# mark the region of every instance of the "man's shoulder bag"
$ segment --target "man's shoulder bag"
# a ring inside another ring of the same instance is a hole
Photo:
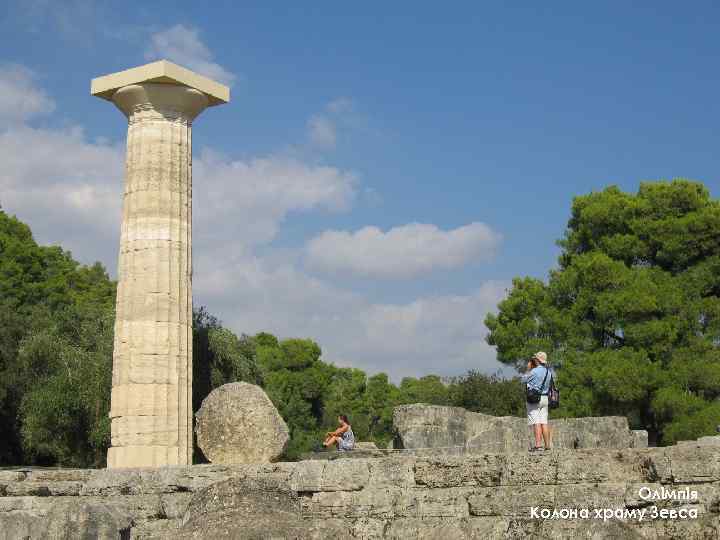
[[[539,390],[534,389],[527,386],[526,391],[526,401],[531,404],[535,404],[540,402],[542,389],[544,386],[549,370],[550,369],[546,368],[545,376]]]
[[[548,405],[550,409],[557,409],[560,405],[560,393],[558,389],[555,384],[554,377],[551,376],[550,387],[548,397]]]

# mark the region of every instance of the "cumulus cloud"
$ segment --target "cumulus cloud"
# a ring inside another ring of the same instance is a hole
[[[0,134],[0,163],[4,164],[0,176],[0,203],[4,210],[17,214],[22,220],[30,223],[37,240],[48,243],[59,243],[87,262],[101,260],[113,269],[117,255],[117,242],[122,194],[122,175],[124,160],[124,146],[88,142],[80,128],[58,129],[39,129],[23,126]],[[28,159],[27,148],[32,148],[32,159]]]
[[[489,281],[480,285],[476,290],[464,295],[445,295],[421,297],[405,304],[369,304],[355,313],[357,324],[350,327],[363,333],[346,344],[332,341],[333,349],[340,348],[336,353],[342,358],[363,358],[368,368],[373,371],[387,370],[396,380],[404,376],[414,376],[418,373],[433,373],[443,375],[459,375],[470,369],[491,372],[504,368],[496,359],[495,350],[484,341],[488,331],[483,323],[488,312],[497,312],[497,303],[505,297],[509,284],[501,281]]]
[[[485,342],[487,331],[483,323],[486,313],[495,311],[509,284],[502,282],[487,282],[466,295],[445,295],[420,297],[406,303],[374,303],[364,296],[309,275],[290,261],[280,264],[273,264],[263,257],[250,256],[211,263],[198,275],[194,285],[196,293],[229,327],[249,333],[270,331],[282,336],[310,336],[323,346],[323,359],[344,366],[358,367],[371,373],[384,371],[398,382],[402,377],[426,374],[457,375],[471,368],[491,373],[503,367],[497,362],[494,349]]]
[[[42,90],[35,85],[35,74],[24,66],[8,64],[0,67],[0,124],[16,124],[24,122],[32,117],[54,111],[55,102]]]
[[[471,261],[491,258],[501,236],[485,224],[475,222],[446,232],[431,224],[413,223],[393,228],[385,232],[375,226],[367,226],[353,233],[345,231],[327,231],[312,239],[306,246],[306,258],[309,265],[313,268],[325,271],[336,272],[340,271],[366,277],[398,279],[413,277],[440,269],[457,268]]]
[[[356,178],[354,174],[329,166],[308,164],[295,158],[281,154],[242,160],[233,160],[211,151],[205,151],[193,165],[195,189],[195,217],[199,221],[195,231],[201,235],[209,235],[198,239],[204,244],[232,245],[242,249],[269,243],[276,235],[280,226],[290,212],[318,210],[341,211],[349,209],[356,195]],[[223,238],[227,241],[219,244],[218,237]]]
[[[214,61],[213,54],[201,39],[197,29],[187,27],[181,24],[177,24],[169,28],[152,34],[150,44],[145,54],[146,60],[168,59],[212,79],[227,85],[232,85],[237,76]]]
[[[32,127],[28,122],[34,117],[52,112],[55,104],[36,83],[34,73],[23,66],[5,66],[0,71],[0,164],[0,203],[4,210],[18,214],[20,218],[30,223],[37,238],[45,242],[60,243],[84,259],[92,254],[92,260],[114,258],[117,253],[117,241],[111,246],[102,239],[116,237],[122,193],[121,183],[124,160],[124,145],[113,145],[88,141],[81,127],[75,126],[59,129],[40,129]]]

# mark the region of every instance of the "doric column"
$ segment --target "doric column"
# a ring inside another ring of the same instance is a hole
[[[92,93],[113,101],[128,119],[127,154],[118,271],[111,405],[111,447],[108,452],[107,465],[111,468],[192,464],[192,458],[192,168],[191,125],[196,116],[210,105],[229,100],[228,89],[168,62],[162,61],[93,80]]]

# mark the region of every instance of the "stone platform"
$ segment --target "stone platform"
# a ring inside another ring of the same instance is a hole
[[[668,448],[560,450],[536,454],[524,452],[475,454],[460,457],[400,455],[380,458],[227,466],[214,465],[119,470],[0,470],[0,539],[43,538],[183,539],[188,538],[437,538],[448,539],[527,538],[663,538],[704,539],[720,537],[720,453],[715,445],[688,444]],[[642,500],[640,488],[650,493],[664,489],[697,491],[697,499]],[[561,519],[554,511],[589,508],[590,519]],[[628,512],[624,519],[592,519],[595,510]],[[652,506],[675,512],[676,518],[650,519]],[[534,518],[531,509],[550,515],[549,519]],[[697,518],[680,519],[692,509]],[[646,513],[642,522],[636,518],[643,509]]]

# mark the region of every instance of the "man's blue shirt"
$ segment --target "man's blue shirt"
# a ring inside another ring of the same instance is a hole
[[[547,377],[543,386],[543,380],[545,377],[547,368],[544,366],[538,366],[521,376],[521,381],[527,384],[528,387],[536,390],[540,390],[541,394],[545,395],[549,393],[552,374],[552,370],[548,370]],[[540,388],[542,384],[542,389]]]

